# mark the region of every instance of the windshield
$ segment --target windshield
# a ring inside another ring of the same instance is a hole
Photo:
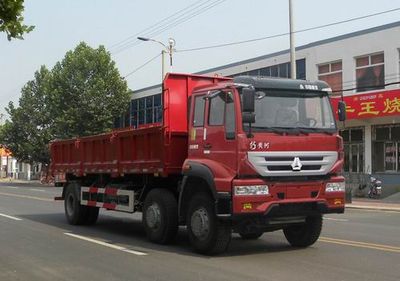
[[[257,89],[255,103],[255,116],[256,120],[252,127],[255,129],[287,129],[296,128],[307,129],[311,131],[324,130],[336,130],[335,122],[327,93],[321,92],[303,91],[299,92],[276,90],[263,90]]]

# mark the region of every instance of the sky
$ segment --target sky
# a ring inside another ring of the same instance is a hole
[[[8,41],[4,33],[0,35],[0,115],[6,113],[4,109],[11,100],[18,105],[21,88],[34,77],[34,73],[43,65],[51,69],[57,61],[62,60],[66,52],[75,48],[82,40],[95,48],[103,44],[111,54],[120,73],[124,77],[159,54],[163,47],[158,43],[137,41],[136,36],[150,37],[167,45],[170,37],[176,41],[176,51],[173,55],[173,72],[192,73],[259,56],[289,48],[289,36],[220,48],[216,48],[189,52],[178,52],[183,50],[259,38],[289,32],[288,0],[171,0],[167,1],[153,0],[25,0],[25,24],[34,25],[35,29],[21,40]],[[293,0],[294,31],[375,13],[400,7],[400,0],[337,0],[333,1],[321,0]],[[393,12],[317,30],[295,34],[295,45],[299,46],[316,41],[400,20],[400,11]],[[158,57],[126,78],[130,89],[135,90],[161,83],[161,57]],[[175,14],[169,21],[183,14],[187,21],[167,27],[168,20],[160,21]]]

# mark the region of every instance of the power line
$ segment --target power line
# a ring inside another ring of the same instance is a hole
[[[147,37],[153,37],[162,33],[167,30],[172,28],[193,18],[196,16],[201,14],[217,5],[219,5],[227,0],[208,0],[204,2],[199,1],[181,10],[151,26],[137,33],[118,43],[113,45],[115,49],[112,53],[116,54],[136,45],[140,44],[142,42],[136,41],[136,35],[144,35]]]
[[[136,39],[136,36],[140,35],[144,35],[142,34],[147,31],[155,28],[174,16],[178,15],[183,12],[200,3],[205,0],[199,0],[194,3],[180,10],[169,16],[142,30],[137,33],[134,34],[121,41],[116,43],[109,47],[112,48],[117,47],[117,46],[122,44],[132,39]],[[211,1],[209,0],[205,1],[207,2]]]
[[[124,76],[124,78],[126,78],[131,75],[138,71],[153,61],[158,58],[161,54],[160,53],[150,59],[140,66],[135,69]]]
[[[176,52],[187,52],[203,50],[208,49],[217,48],[236,45],[254,42],[269,39],[286,36],[290,34],[291,33],[285,32],[287,33],[282,33],[274,35],[258,38],[240,41],[221,44],[209,46],[195,48],[179,50],[176,50]],[[320,29],[331,26],[337,25],[354,21],[367,18],[392,12],[400,10],[400,8],[395,8],[393,9],[392,9],[376,13],[358,17],[353,18],[345,20],[318,26],[295,31],[292,33],[301,33],[318,29]]]
[[[247,43],[264,40],[289,35],[289,33],[283,33],[274,35],[253,39],[247,40],[228,43],[210,46],[196,48],[190,49],[179,50],[175,50],[175,52],[186,52],[202,50],[222,47],[241,44]],[[304,32],[323,28],[336,25],[354,21],[371,17],[388,13],[400,10],[400,8],[396,8],[388,10],[363,16],[352,18],[345,20],[327,24],[309,28],[296,31],[293,33],[300,33]],[[160,54],[152,58],[148,61],[142,65],[126,75],[125,78],[136,72],[157,58]],[[217,0],[218,3],[207,9],[209,9],[227,0]],[[173,27],[181,23],[182,22],[177,22]],[[201,10],[197,12],[201,14]],[[161,32],[165,31],[162,28]],[[170,28],[168,26],[164,28]],[[126,46],[126,48],[128,47],[130,46]],[[196,16],[197,14],[193,15]]]
[[[177,17],[166,23],[166,25],[158,27],[148,33],[145,34],[146,37],[153,37],[162,33],[165,31],[191,19],[196,16],[201,14],[213,7],[220,4],[227,0],[218,0],[214,1],[203,7],[201,7],[211,1],[209,0]],[[115,54],[142,43],[135,40],[127,42],[119,47],[119,49],[114,52]]]
[[[178,20],[174,22],[172,22],[168,25],[155,33],[150,34],[150,36],[155,36],[163,32],[189,20],[200,14],[201,14],[210,9],[226,1],[227,0],[219,0],[214,2],[209,5],[204,7],[198,11],[196,11],[190,14],[185,17]]]

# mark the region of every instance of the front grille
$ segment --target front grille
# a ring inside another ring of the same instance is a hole
[[[248,158],[252,165],[254,166],[261,176],[302,176],[325,175],[328,173],[337,159],[337,151],[276,151],[274,152],[248,152]],[[293,169],[292,165],[296,164],[299,160],[301,167],[298,169]]]
[[[289,165],[285,166],[267,166],[268,170],[271,171],[292,171],[292,167]],[[321,165],[309,165],[308,166],[304,166],[303,165],[302,170],[319,170],[321,167]]]
[[[265,157],[265,160],[268,161],[293,161],[294,159],[294,157],[292,156],[287,156],[281,157],[277,156],[271,157]],[[300,161],[322,161],[323,159],[323,157],[321,156],[301,156],[303,157],[299,157]]]

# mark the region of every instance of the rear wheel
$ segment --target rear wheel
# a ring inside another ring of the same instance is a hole
[[[65,197],[64,202],[65,209],[65,213],[68,223],[74,225],[79,225],[83,224],[86,220],[87,216],[87,208],[85,208],[85,206],[80,205],[79,191],[80,187],[78,183],[68,183],[66,187]]]
[[[186,220],[187,224],[189,239],[194,249],[199,253],[212,255],[221,253],[225,251],[229,245],[231,238],[231,228],[228,224],[224,224],[218,221],[215,211],[215,209],[212,198],[205,193],[201,193],[194,195],[190,202]]]
[[[322,216],[320,215],[318,216],[311,216],[307,217],[305,224],[299,225],[290,226],[283,229],[284,234],[286,238],[291,245],[295,247],[307,247],[315,243],[318,239],[320,235],[322,227]]]
[[[95,207],[84,206],[80,204],[80,185],[77,183],[68,183],[66,187],[65,197],[64,201],[65,213],[68,223],[74,225],[80,225],[85,224],[90,225],[96,223],[98,216],[99,212],[99,208]]]
[[[144,226],[147,236],[152,241],[161,244],[166,244],[171,242],[175,239],[178,228],[178,210],[176,198],[169,190],[163,189],[154,189],[149,192],[144,201],[142,222]]]
[[[99,212],[99,208],[95,207],[84,206],[89,209],[87,211],[87,216],[85,220],[84,224],[88,225],[92,225],[96,223],[98,218]]]

